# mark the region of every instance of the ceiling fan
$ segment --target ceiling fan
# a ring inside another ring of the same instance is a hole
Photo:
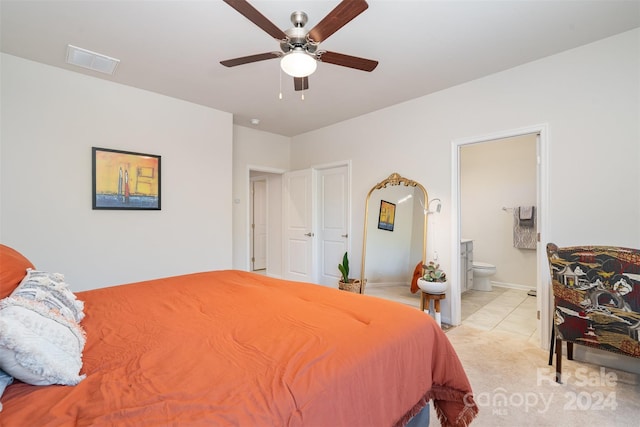
[[[305,12],[294,12],[290,15],[293,27],[284,31],[280,29],[245,0],[222,0],[278,41],[281,51],[275,51],[252,55],[221,61],[222,66],[231,67],[276,58],[281,58],[281,69],[294,78],[294,87],[296,91],[306,90],[309,86],[308,76],[315,71],[318,61],[370,72],[376,68],[378,61],[318,49],[319,44],[337,31],[369,7],[365,0],[344,0],[340,3],[314,27],[308,33],[304,26],[309,21]]]

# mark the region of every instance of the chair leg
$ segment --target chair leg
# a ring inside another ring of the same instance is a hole
[[[562,341],[560,338],[556,338],[555,344],[556,358],[556,382],[560,384],[562,383],[561,380],[561,374],[562,352]]]
[[[548,365],[551,366],[553,365],[553,358],[555,339],[555,328],[553,324],[552,323],[551,330],[550,348],[549,351],[549,358]]]
[[[567,356],[568,360],[573,360],[573,342],[567,342]]]

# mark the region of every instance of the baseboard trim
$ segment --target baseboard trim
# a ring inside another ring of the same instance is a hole
[[[391,287],[394,286],[405,286],[409,288],[410,288],[410,284],[401,282],[376,282],[372,283],[367,281],[366,286],[368,288]]]
[[[497,282],[491,281],[490,283],[494,286],[499,287],[513,289],[531,291],[529,290],[534,290],[537,288],[525,285],[510,283],[501,282]]]

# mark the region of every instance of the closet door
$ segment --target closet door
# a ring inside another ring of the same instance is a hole
[[[314,223],[314,172],[310,169],[285,173],[283,179],[284,223],[284,245],[283,249],[284,265],[284,279],[308,282],[315,282],[314,243],[315,236]]]
[[[317,179],[318,191],[318,232],[317,247],[319,271],[318,283],[327,286],[336,287],[341,275],[337,267],[342,261],[343,255],[348,249],[349,217],[349,190],[348,169],[347,165],[319,170]]]

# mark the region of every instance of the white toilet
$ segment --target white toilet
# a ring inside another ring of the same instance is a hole
[[[491,264],[477,261],[473,261],[473,289],[481,291],[492,291],[492,286],[490,281],[490,277],[496,273],[496,267]]]

